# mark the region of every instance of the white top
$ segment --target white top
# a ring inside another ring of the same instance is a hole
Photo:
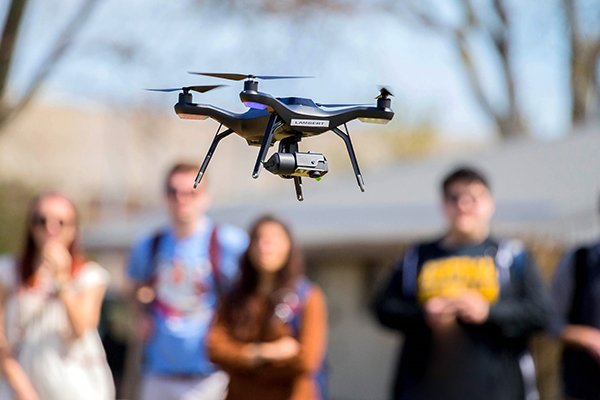
[[[5,303],[5,328],[7,339],[15,356],[39,393],[44,400],[96,399],[101,400],[114,399],[114,390],[113,383],[99,335],[96,329],[90,330],[78,338],[73,338],[64,303],[54,294],[52,288],[42,286],[34,288],[19,288],[16,283],[15,263],[10,269],[5,258],[0,260],[0,282],[9,293]],[[70,283],[76,291],[99,285],[108,285],[109,273],[97,263],[87,262]],[[5,392],[0,391],[0,399],[13,398]]]

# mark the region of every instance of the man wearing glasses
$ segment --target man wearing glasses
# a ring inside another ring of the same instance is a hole
[[[490,236],[490,222],[495,209],[495,204],[487,181],[483,174],[469,166],[450,171],[441,184],[442,208],[447,224],[447,230],[440,238],[409,248],[404,257],[395,267],[391,278],[377,297],[375,303],[376,316],[381,324],[404,334],[404,342],[397,369],[391,399],[432,400],[476,399],[505,400],[537,399],[533,361],[527,350],[528,340],[534,332],[543,330],[549,318],[549,301],[534,264],[521,245],[517,241],[497,240]]]
[[[126,271],[134,287],[133,296],[138,307],[137,333],[144,344],[142,378],[140,392],[140,400],[167,400],[224,399],[228,377],[209,362],[205,349],[204,338],[222,292],[229,287],[238,270],[238,258],[247,246],[247,236],[242,230],[228,225],[217,225],[205,214],[210,204],[210,197],[204,182],[193,190],[197,166],[190,164],[181,163],[173,166],[165,178],[165,200],[170,219],[169,225],[137,242],[131,251]]]

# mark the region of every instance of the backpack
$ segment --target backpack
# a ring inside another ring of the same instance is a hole
[[[220,270],[220,261],[221,251],[218,239],[218,227],[216,224],[212,229],[209,241],[209,259],[216,292],[217,292],[217,297],[220,299],[224,293],[222,278]],[[166,235],[165,230],[161,230],[156,232],[151,239],[150,246],[150,261],[152,270],[150,275],[151,277],[149,282],[150,286],[154,278],[154,274],[158,267],[158,262],[157,255],[160,244]]]
[[[303,315],[304,306],[305,306],[308,295],[311,289],[311,283],[306,279],[301,279],[297,287],[297,293],[300,306],[293,314],[289,322],[293,332],[294,337],[298,338],[300,333],[300,328]],[[319,394],[319,400],[324,400],[328,399],[328,367],[327,356],[325,356],[315,376],[317,387]]]

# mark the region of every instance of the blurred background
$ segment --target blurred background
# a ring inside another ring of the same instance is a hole
[[[242,83],[190,75],[188,71],[315,76],[311,79],[261,82],[261,91],[284,97],[307,97],[322,103],[371,103],[383,84],[392,91],[395,117],[388,125],[348,124],[367,189],[359,191],[343,142],[330,133],[302,141],[300,149],[322,152],[328,158],[330,172],[319,182],[305,182],[303,203],[296,200],[292,183],[265,172],[256,180],[250,178],[257,150],[235,135],[222,142],[206,174],[213,193],[213,217],[246,228],[261,212],[273,212],[290,222],[308,255],[309,276],[323,287],[328,298],[331,325],[329,353],[332,400],[384,399],[388,389],[398,337],[378,328],[368,311],[374,289],[407,244],[442,230],[437,184],[447,170],[461,163],[475,164],[489,175],[498,204],[494,232],[521,237],[533,250],[545,278],[549,279],[564,248],[599,237],[598,202],[600,191],[600,89],[598,60],[600,56],[600,0],[420,0],[124,0],[0,0],[1,39],[0,44],[0,254],[18,251],[27,200],[44,189],[59,189],[74,198],[83,215],[85,246],[89,254],[112,272],[114,282],[108,298],[120,299],[126,253],[135,238],[165,222],[160,191],[165,169],[180,159],[201,163],[218,125],[215,121],[181,121],[174,112],[177,94],[148,92],[144,88],[226,83],[230,86],[194,97],[196,101],[240,112],[246,110],[237,97]],[[556,398],[556,343],[545,336],[534,342],[543,398]],[[128,333],[126,313],[117,305],[106,312],[125,341]]]

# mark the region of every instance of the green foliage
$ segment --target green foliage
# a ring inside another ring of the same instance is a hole
[[[18,252],[23,239],[25,226],[24,221],[29,200],[33,197],[30,189],[21,184],[12,182],[0,182],[0,254],[7,253],[14,253]]]

